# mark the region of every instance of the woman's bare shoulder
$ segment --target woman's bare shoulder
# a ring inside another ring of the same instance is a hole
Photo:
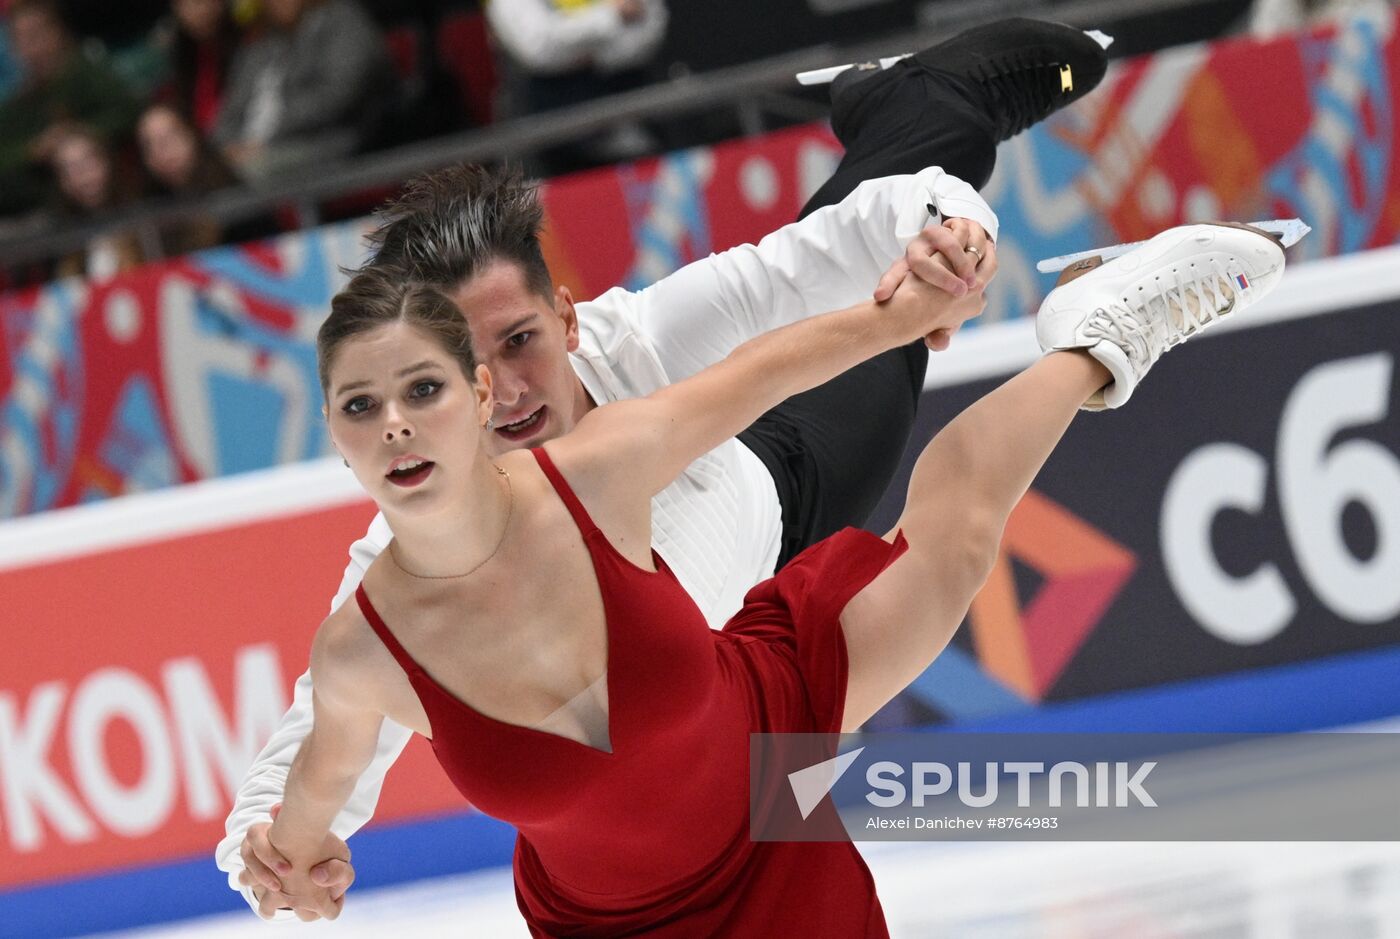
[[[352,597],[331,613],[318,628],[312,645],[311,664],[314,685],[324,690],[340,688],[353,693],[355,688],[374,684],[374,675],[382,670],[386,664],[393,666],[392,660],[383,644],[375,634],[358,603]]]

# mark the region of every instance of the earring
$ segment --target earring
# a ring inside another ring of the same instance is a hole
[[[489,418],[484,426],[486,430],[490,430],[494,429],[495,423],[493,417]]]

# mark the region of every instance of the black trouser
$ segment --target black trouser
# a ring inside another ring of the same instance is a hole
[[[849,525],[862,526],[875,508],[896,471],[911,432],[927,364],[928,351],[922,341],[881,354],[814,389],[782,402],[737,436],[771,471],[782,507],[783,535],[778,567],[810,545]],[[859,99],[859,107],[834,114],[833,123],[847,150],[837,170],[801,211],[803,215],[842,200],[863,180],[891,175],[911,174],[933,164],[979,188],[989,179],[996,156],[991,124],[953,85],[920,69],[898,65],[888,74],[867,79],[880,82]]]

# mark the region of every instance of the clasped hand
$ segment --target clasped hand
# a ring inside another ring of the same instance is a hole
[[[938,225],[929,225],[909,244],[904,255],[893,264],[882,277],[874,293],[874,299],[882,303],[890,301],[933,318],[924,342],[935,352],[948,348],[952,336],[965,321],[981,314],[986,305],[985,288],[995,276],[997,269],[995,245],[980,224],[964,218],[951,218]]]
[[[239,875],[239,884],[252,888],[260,916],[270,920],[279,909],[291,910],[302,921],[337,918],[344,904],[344,897],[355,876],[348,845],[334,834],[328,834],[320,849],[312,854],[316,862],[303,859],[300,867],[275,847],[270,837],[271,823],[251,825],[239,849],[245,868]],[[274,821],[280,810],[280,805],[272,807]]]

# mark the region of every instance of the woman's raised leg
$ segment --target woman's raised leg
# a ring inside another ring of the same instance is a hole
[[[849,675],[843,729],[854,730],[919,675],[946,646],[993,566],[1005,522],[1081,407],[1115,407],[1125,403],[1153,363],[1168,349],[1261,299],[1281,280],[1285,259],[1278,239],[1245,226],[1197,225],[1173,228],[1104,266],[1080,265],[1047,298],[1037,319],[1037,336],[1048,355],[965,410],[932,440],[917,462],[899,524],[910,548],[848,603],[841,618],[848,651]]]
[[[919,675],[944,648],[962,621],[973,598],[991,572],[1006,520],[1086,400],[1112,380],[1108,370],[1084,351],[1052,353],[970,406],[933,438],[915,465],[905,509],[898,523],[909,545],[908,551],[850,601],[842,616],[850,666],[843,730],[854,730]]]

